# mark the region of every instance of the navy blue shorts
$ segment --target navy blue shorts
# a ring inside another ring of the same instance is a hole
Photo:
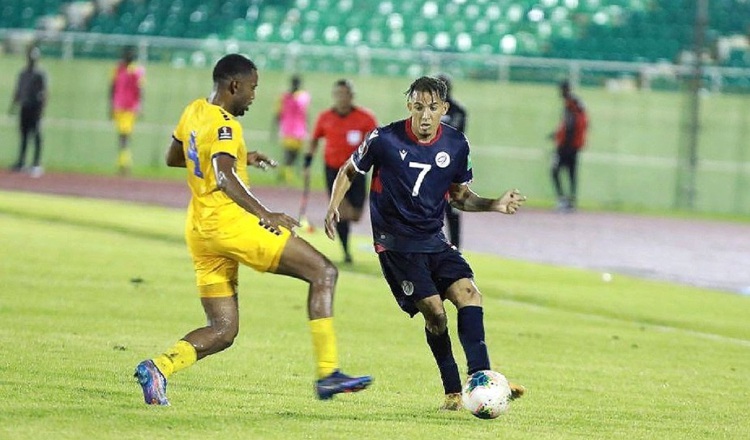
[[[402,310],[412,317],[420,312],[415,304],[420,300],[438,294],[443,300],[448,287],[458,280],[465,278],[473,279],[473,272],[461,253],[454,248],[448,248],[444,251],[436,253],[409,253],[390,251],[384,251],[378,254],[382,271],[394,297]]]
[[[357,172],[351,183],[351,186],[348,192],[346,193],[345,198],[351,206],[357,209],[362,209],[364,206],[366,195],[366,183],[365,176]],[[330,197],[334,181],[338,173],[339,169],[326,166],[326,176],[328,191]]]

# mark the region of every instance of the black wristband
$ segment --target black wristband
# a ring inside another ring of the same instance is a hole
[[[304,160],[303,164],[304,168],[309,168],[311,164],[313,157],[313,155],[311,154],[307,154],[304,156]]]

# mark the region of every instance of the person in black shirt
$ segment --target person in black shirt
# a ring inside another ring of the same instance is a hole
[[[30,171],[31,177],[40,177],[43,172],[40,162],[41,158],[42,140],[40,129],[40,122],[47,99],[47,85],[46,74],[37,66],[41,51],[36,47],[31,47],[27,52],[27,65],[18,75],[14,94],[9,110],[9,114],[13,113],[20,107],[19,123],[20,141],[19,156],[12,168],[15,171],[23,171],[28,140],[30,136],[34,135],[34,148],[33,165]]]
[[[448,111],[441,119],[442,122],[456,129],[462,133],[466,133],[466,129],[467,113],[465,107],[455,100],[452,94],[452,82],[450,77],[446,74],[441,74],[436,76],[446,84],[448,93],[446,101],[449,105]],[[448,228],[450,242],[460,250],[461,213],[462,212],[449,204],[446,207],[446,220]]]

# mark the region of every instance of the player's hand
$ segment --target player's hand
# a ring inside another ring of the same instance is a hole
[[[324,221],[325,225],[325,230],[326,234],[331,240],[335,239],[336,235],[336,226],[340,219],[340,215],[338,209],[333,208],[329,208]]]
[[[289,231],[293,231],[293,228],[300,226],[299,222],[295,219],[287,214],[274,212],[270,212],[260,218],[260,225],[271,232],[277,235],[281,235],[281,227],[288,229]]]
[[[492,210],[500,212],[504,214],[514,214],[526,200],[525,196],[521,195],[517,189],[507,191],[499,198],[494,201],[492,206]]]
[[[274,168],[279,164],[274,160],[262,153],[255,151],[247,153],[247,165],[256,167],[261,169],[265,171],[269,168]]]

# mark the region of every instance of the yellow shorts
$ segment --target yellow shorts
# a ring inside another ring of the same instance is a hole
[[[130,111],[118,110],[113,111],[113,118],[118,134],[128,135],[132,133],[134,125],[135,119],[135,112]]]
[[[289,137],[284,137],[282,140],[282,147],[287,150],[297,151],[301,149],[304,143],[302,139],[293,138]]]
[[[236,294],[239,262],[261,272],[273,271],[277,268],[283,251],[291,235],[288,230],[282,229],[282,235],[275,235],[259,225],[259,218],[249,213],[244,213],[232,220],[220,223],[210,233],[197,231],[189,220],[186,226],[186,239],[194,264],[198,289],[201,297],[227,297]]]

